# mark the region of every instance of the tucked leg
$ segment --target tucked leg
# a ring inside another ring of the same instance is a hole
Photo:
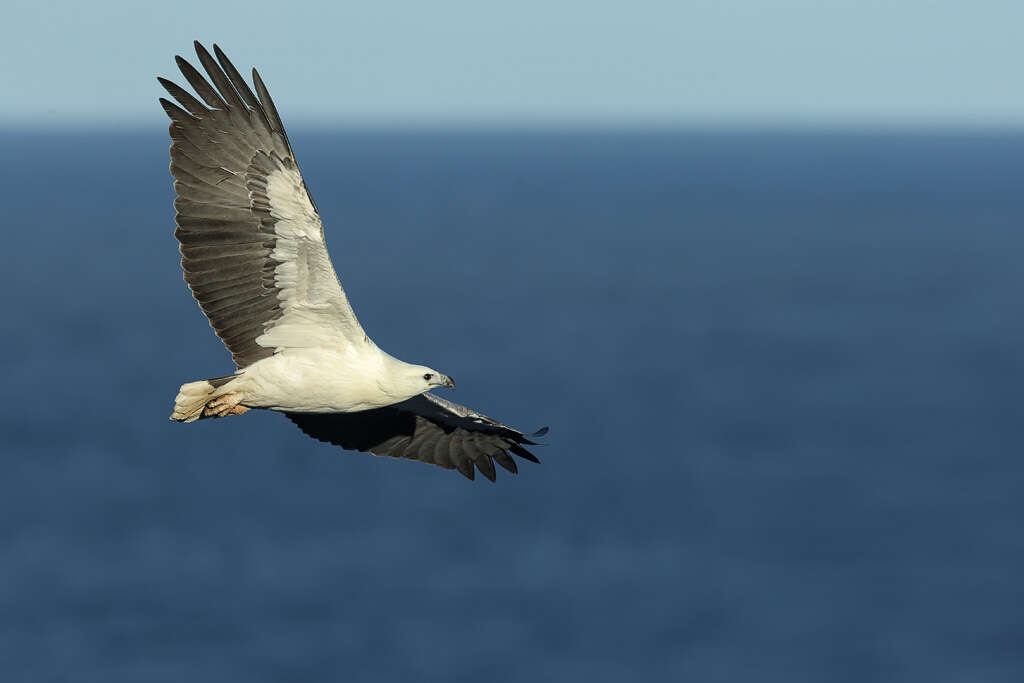
[[[223,417],[243,414],[249,410],[249,408],[239,404],[243,397],[239,394],[233,393],[229,393],[218,397],[206,403],[204,410],[204,416],[209,417]]]

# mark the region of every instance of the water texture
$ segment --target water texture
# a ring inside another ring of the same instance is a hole
[[[6,681],[705,681],[1024,681],[1024,466],[1022,462],[1024,135],[967,133],[631,131],[292,131],[293,142],[325,223],[335,265],[366,331],[390,354],[438,368],[459,381],[452,398],[525,430],[551,425],[541,461],[493,484],[418,464],[350,453],[310,440],[279,415],[262,413],[186,426],[166,420],[179,383],[231,371],[230,359],[185,289],[177,262],[166,134],[162,131],[4,131],[0,133],[4,279],[0,405],[0,678]]]

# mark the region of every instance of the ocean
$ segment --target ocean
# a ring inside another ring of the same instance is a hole
[[[517,477],[500,470],[497,484],[420,464],[351,453],[309,439],[282,416],[255,411],[239,418],[182,425],[167,420],[179,384],[229,373],[233,365],[180,279],[165,131],[3,129],[0,198],[4,246],[0,421],[0,680],[9,681],[195,682],[313,680],[394,681],[986,681],[1024,681],[1024,189],[1024,133],[825,130],[292,130],[292,141],[324,221],[334,264],[365,329],[384,350],[454,376],[459,389],[441,394],[527,431],[550,425],[538,465],[522,463]]]

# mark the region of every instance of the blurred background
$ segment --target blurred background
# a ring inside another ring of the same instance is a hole
[[[12,3],[0,24],[0,201],[5,249],[0,405],[0,679],[12,681],[533,681],[1020,681],[1024,675],[1024,466],[1022,455],[1024,187],[1024,5],[1008,2],[717,2],[319,3]],[[191,57],[191,39],[220,44],[241,69],[257,64],[275,98],[325,222],[334,263],[366,330],[388,352],[450,372],[460,383],[452,398],[525,430],[551,425],[537,465],[473,484],[454,472],[342,451],[313,441],[274,413],[182,426],[166,420],[179,383],[230,372],[230,359],[181,282],[158,74],[176,79],[173,54]]]

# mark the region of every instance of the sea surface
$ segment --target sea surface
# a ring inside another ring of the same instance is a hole
[[[180,383],[231,372],[230,359],[182,283],[175,240],[166,130],[5,130],[0,133],[0,219],[3,249],[0,378],[0,681],[174,682],[383,681],[1017,682],[1024,673],[1024,133],[740,130],[292,130],[293,143],[324,220],[334,264],[366,330],[382,348],[401,358],[430,365],[458,379],[452,398],[524,430],[551,427],[539,458],[494,483],[415,463],[352,453],[312,441],[281,416],[263,412],[185,426],[167,420]]]

